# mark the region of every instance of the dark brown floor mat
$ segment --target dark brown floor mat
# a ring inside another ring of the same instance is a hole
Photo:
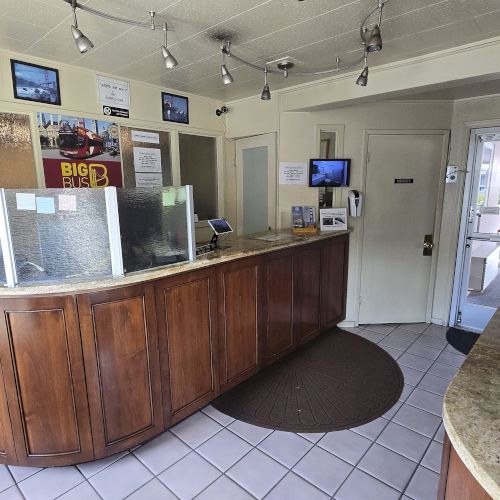
[[[216,409],[239,420],[263,427],[296,432],[320,432],[340,430],[362,425],[382,415],[397,402],[403,387],[403,375],[398,365],[388,353],[368,340],[335,327],[310,343],[221,396],[212,403]]]

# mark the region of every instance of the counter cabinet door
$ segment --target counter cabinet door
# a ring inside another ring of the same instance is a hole
[[[218,290],[218,303],[220,370],[221,386],[222,391],[229,389],[257,372],[259,365],[259,342],[261,298],[261,277],[261,258],[247,258],[219,266],[217,270]]]
[[[168,419],[175,423],[204,406],[218,395],[217,356],[216,298],[215,274],[212,268],[179,275],[156,282],[156,297],[161,356],[164,404]]]
[[[348,268],[348,251],[349,245],[348,234],[330,238],[325,241],[322,246],[321,263],[322,287],[322,306],[321,310],[322,328],[330,328],[336,325],[340,322],[345,319],[346,309],[347,278]]]
[[[295,256],[294,316],[295,334],[295,339],[298,344],[304,343],[318,335],[321,331],[321,323],[320,319],[322,292],[322,274],[321,269],[322,257],[321,244],[312,244],[296,251]]]
[[[87,461],[94,458],[87,402],[87,398],[76,303],[72,296],[61,297],[1,299],[0,307],[3,320],[0,324],[0,356],[18,464],[31,466],[62,465]],[[3,447],[6,451],[4,457],[11,464],[12,449],[9,436],[10,430],[4,414],[3,401],[0,401]]]
[[[294,332],[294,306],[295,272],[296,250],[287,250],[267,254],[264,266],[265,295],[263,311],[265,339],[264,343],[265,363],[270,364],[290,352],[295,345]]]
[[[88,390],[90,411],[96,459],[134,446],[161,432],[164,427],[160,380],[158,345],[153,285],[137,285],[78,296],[78,303]]]

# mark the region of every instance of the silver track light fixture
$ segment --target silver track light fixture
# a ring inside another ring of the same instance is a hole
[[[357,79],[356,84],[363,87],[367,85],[368,81],[368,74],[369,70],[367,60],[368,53],[369,52],[365,51],[364,60],[364,67],[361,73]]]
[[[78,49],[82,54],[87,52],[94,47],[93,43],[82,33],[78,26],[78,22],[76,12],[76,7],[77,3],[76,0],[72,0],[73,20],[75,21],[71,27],[71,31],[76,44]]]
[[[378,22],[370,32],[370,36],[366,45],[366,50],[369,52],[377,52],[382,50],[383,45],[380,28],[382,21],[382,16],[384,3],[380,0],[379,0],[378,9],[379,13],[379,17]]]
[[[161,46],[161,50],[165,65],[167,69],[171,69],[178,65],[178,63],[176,59],[171,53],[168,49],[167,37],[168,29],[167,23],[164,23],[163,27],[164,35],[164,45]]]
[[[261,100],[271,100],[271,96],[270,89],[269,87],[267,78],[268,72],[267,66],[265,66],[264,71],[264,86],[261,95]]]
[[[223,84],[226,85],[232,84],[234,80],[226,65],[226,53],[230,54],[230,42],[226,42],[225,47],[223,47],[222,54],[221,77]]]

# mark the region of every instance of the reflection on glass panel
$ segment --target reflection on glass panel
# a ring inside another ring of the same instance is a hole
[[[2,285],[6,284],[6,279],[5,268],[3,259],[3,255],[1,245],[0,248],[0,285]]]
[[[43,189],[39,190],[5,190],[6,201],[17,274],[19,284],[57,279],[86,278],[112,275],[105,195],[104,190],[96,189]],[[19,198],[20,194],[29,196],[26,198]],[[37,208],[32,210],[31,203]]]
[[[335,155],[336,153],[335,149],[336,141],[336,132],[325,131],[321,130],[320,133],[320,154],[319,159],[335,159]]]
[[[475,232],[496,235],[500,233],[500,141],[492,141],[484,144],[476,203],[476,213]],[[467,302],[490,307],[500,307],[500,276],[498,272],[499,264],[500,248],[498,243],[487,241],[472,241],[471,261],[468,287]]]
[[[179,133],[179,140],[180,169],[181,177],[181,185],[193,185],[194,210],[197,215],[199,220],[205,220],[217,218],[218,213],[217,190],[217,155],[216,138],[185,134]]]
[[[189,260],[188,231],[186,208],[186,188],[151,188],[117,189],[118,210],[119,214],[124,271],[129,272],[142,270]]]

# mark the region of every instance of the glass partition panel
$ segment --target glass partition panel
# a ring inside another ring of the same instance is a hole
[[[119,212],[124,272],[138,271],[189,260],[191,222],[188,218],[187,206],[189,195],[186,187],[175,188],[174,187],[160,188],[117,189],[118,212]]]
[[[6,203],[18,283],[22,284],[59,279],[75,279],[111,276],[112,272],[105,194],[104,190],[94,189],[59,189],[17,190],[7,189],[5,193]]]
[[[179,140],[180,170],[182,185],[193,185],[194,212],[197,213],[199,221],[217,218],[218,214],[217,189],[217,151],[216,138],[179,133]]]
[[[6,284],[6,279],[5,268],[4,263],[2,249],[0,245],[0,286]]]

